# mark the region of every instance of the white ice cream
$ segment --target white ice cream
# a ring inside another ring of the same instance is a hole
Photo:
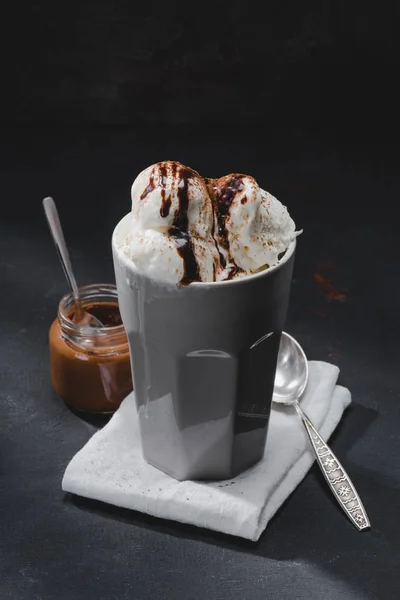
[[[284,253],[299,232],[295,232],[295,225],[286,208],[273,196],[260,188],[254,178],[249,176],[232,174],[215,181],[214,190],[216,194],[224,206],[224,197],[229,196],[234,192],[225,221],[225,227],[230,255],[236,265],[242,269],[247,274],[257,271],[268,266],[276,265],[279,260],[279,254]]]
[[[218,281],[245,276],[277,264],[279,259],[299,232],[295,232],[295,225],[286,208],[274,197],[260,188],[252,177],[238,174],[229,175],[216,180],[206,180],[193,170],[173,161],[165,161],[151,166],[138,175],[132,186],[132,218],[130,231],[119,249],[135,264],[138,270],[152,279],[175,284],[187,285],[194,281]]]

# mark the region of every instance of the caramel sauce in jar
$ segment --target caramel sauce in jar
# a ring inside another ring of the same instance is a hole
[[[99,319],[105,325],[100,328],[81,327],[73,322],[74,312],[74,301],[72,293],[68,294],[61,299],[57,317],[51,325],[49,335],[51,377],[54,389],[67,405],[76,410],[93,413],[112,413],[117,409],[122,401],[132,390],[132,380],[128,340],[119,312],[117,291],[114,284],[93,284],[80,288],[82,308]]]

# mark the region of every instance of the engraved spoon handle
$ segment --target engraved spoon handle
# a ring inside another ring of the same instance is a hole
[[[306,415],[302,410],[297,400],[294,405],[302,421],[312,445],[319,466],[330,488],[337,500],[340,506],[357,529],[361,531],[370,527],[370,522],[362,503],[350,478],[336,456],[316,430]]]

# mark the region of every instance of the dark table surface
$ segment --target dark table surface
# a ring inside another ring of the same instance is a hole
[[[0,598],[20,600],[197,599],[261,600],[267,598],[321,600],[396,599],[399,593],[400,487],[400,401],[398,341],[400,296],[398,231],[394,213],[400,190],[400,179],[391,147],[350,147],[340,143],[305,144],[303,139],[274,142],[253,132],[251,139],[240,139],[235,131],[217,136],[162,130],[156,137],[115,127],[52,130],[28,128],[4,132],[1,145],[0,304]],[[248,172],[287,205],[304,234],[299,241],[287,328],[302,343],[309,358],[331,361],[341,368],[340,382],[351,389],[353,402],[330,441],[356,484],[372,522],[372,530],[359,534],[333,502],[316,465],[276,515],[257,544],[63,494],[60,483],[66,464],[102,423],[97,419],[83,420],[66,408],[52,390],[49,378],[47,331],[67,286],[43,218],[40,200],[50,194],[56,198],[80,283],[113,279],[110,238],[114,224],[130,209],[130,182],[143,167],[164,157],[182,161],[211,177],[234,171]]]

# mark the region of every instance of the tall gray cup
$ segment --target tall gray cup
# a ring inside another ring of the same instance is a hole
[[[195,283],[181,288],[152,281],[138,272],[130,260],[118,251],[119,243],[129,230],[131,216],[127,215],[116,227],[112,242],[114,263],[121,315],[128,335],[143,454],[146,461],[177,479],[224,479],[232,477],[261,459],[265,446],[280,338],[287,311],[294,259],[295,246],[293,242],[278,266],[248,277],[225,282]]]

